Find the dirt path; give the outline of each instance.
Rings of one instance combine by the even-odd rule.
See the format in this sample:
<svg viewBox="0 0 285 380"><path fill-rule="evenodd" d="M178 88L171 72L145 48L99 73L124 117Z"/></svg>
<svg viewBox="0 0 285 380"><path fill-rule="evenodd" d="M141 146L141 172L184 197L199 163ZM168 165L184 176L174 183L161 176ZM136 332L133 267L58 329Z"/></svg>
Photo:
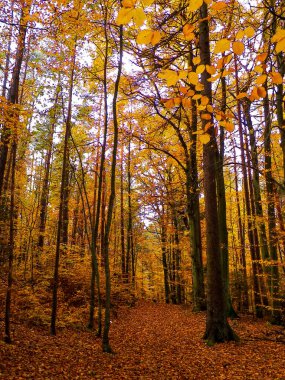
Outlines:
<svg viewBox="0 0 285 380"><path fill-rule="evenodd" d="M56 337L50 337L45 330L33 329L18 325L14 326L14 344L9 346L0 342L0 379L44 379L48 380L63 379L168 379L261 379L285 379L285 345L271 340L284 338L284 330L270 326L263 322L255 322L245 319L234 322L234 327L242 339L240 343L229 343L208 347L201 338L205 327L205 315L201 313L192 314L190 310L178 306L149 304L143 303L134 309L120 309L118 319L113 321L110 335L112 347L117 353L113 355L101 353L101 341L88 331L61 330Z"/></svg>

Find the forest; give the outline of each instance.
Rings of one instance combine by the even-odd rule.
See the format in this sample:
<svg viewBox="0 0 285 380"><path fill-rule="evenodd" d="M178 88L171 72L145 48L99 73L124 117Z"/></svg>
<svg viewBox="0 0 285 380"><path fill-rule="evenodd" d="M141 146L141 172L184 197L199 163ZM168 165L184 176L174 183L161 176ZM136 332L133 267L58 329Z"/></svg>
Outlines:
<svg viewBox="0 0 285 380"><path fill-rule="evenodd" d="M281 0L75 0L0 0L0 328L0 377L7 379L69 379L73 378L148 379L285 379L285 305L285 3ZM50 366L41 367L45 348ZM86 364L93 350L96 367ZM200 372L207 355L209 360L207 372ZM78 363L76 368L67 367L72 361ZM195 348L186 344L195 339Z"/></svg>

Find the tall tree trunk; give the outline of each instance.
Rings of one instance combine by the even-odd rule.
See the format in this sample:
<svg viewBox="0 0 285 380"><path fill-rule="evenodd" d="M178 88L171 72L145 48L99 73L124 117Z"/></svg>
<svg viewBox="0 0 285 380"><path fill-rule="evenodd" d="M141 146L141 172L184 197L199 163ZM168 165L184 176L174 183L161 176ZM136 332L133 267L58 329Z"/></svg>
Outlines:
<svg viewBox="0 0 285 380"><path fill-rule="evenodd" d="M7 97L7 101L13 105L17 104L19 95L20 75L24 53L25 47L25 42L27 31L27 24L26 20L31 8L32 2L24 2L22 6L20 19L19 24L19 32L17 40L17 49L16 49L14 66L11 79L10 89ZM0 154L0 199L2 195L3 185L8 153L10 139L11 139L11 128L4 123L1 135Z"/></svg>
<svg viewBox="0 0 285 380"><path fill-rule="evenodd" d="M19 117L19 112L16 106L19 100L19 95L20 75L25 47L25 42L27 27L26 18L29 14L31 6L31 2L29 3L23 3L21 11L19 31L17 42L17 47L15 56L15 60L10 87L7 99L10 104L9 116L14 128L13 135L10 127L5 124L3 126L1 138L0 155L0 201L2 196L3 184L5 176L5 171L8 153L9 144L12 139L11 150L11 174L10 197L9 222L9 251L8 282L7 287L5 309L5 332L4 341L11 344L10 325L11 303L11 294L13 282L14 241L15 219L15 184L16 166L17 144L17 133Z"/></svg>
<svg viewBox="0 0 285 380"><path fill-rule="evenodd" d="M164 209L162 210L161 221L161 242L162 258L163 270L164 278L164 282L165 300L168 305L170 301L170 292L169 279L169 275L167 259L167 247L166 249L167 240L166 227Z"/></svg>
<svg viewBox="0 0 285 380"><path fill-rule="evenodd" d="M120 224L121 252L121 269L123 281L127 280L126 279L125 277L126 275L126 262L125 241L125 233L124 212L124 182L123 161L123 155L124 147L123 142L122 140L121 155L121 171L120 192Z"/></svg>
<svg viewBox="0 0 285 380"><path fill-rule="evenodd" d="M277 242L276 226L275 207L274 185L273 181L272 168L271 136L272 123L271 120L269 102L268 91L263 101L265 125L264 136L264 140L265 162L264 166L265 172L266 189L267 199L268 228L269 234L269 246L270 258L272 263L270 267L271 271L270 276L270 288L272 308L271 317L271 321L277 324L281 324L281 311L279 297L280 299L279 290L279 272L278 265ZM266 81L264 86L267 92L268 90Z"/></svg>
<svg viewBox="0 0 285 380"><path fill-rule="evenodd" d="M50 331L51 335L56 335L56 327L57 305L58 297L57 297L59 281L59 263L61 251L62 236L63 222L64 222L63 217L64 207L66 200L66 186L68 186L68 178L69 170L67 169L69 164L69 142L71 134L71 120L72 106L73 92L75 71L76 55L76 48L77 38L75 38L73 50L72 55L72 62L70 80L69 86L68 105L67 115L65 123L65 130L63 152L62 171L61 175L60 198L58 218L57 233L56 243L55 262L54 267L53 288L52 301L51 324Z"/></svg>
<svg viewBox="0 0 285 380"><path fill-rule="evenodd" d="M98 179L97 201L95 206L96 210L96 213L94 209L94 225L92 229L91 271L90 290L90 300L89 317L88 328L93 330L94 322L95 298L95 282L97 287L98 295L100 295L100 290L99 267L98 258L99 246L98 248L100 217L105 207L104 203L102 204L104 181L105 176L104 172L105 168L105 159L107 143L108 121L108 97L107 78L108 56L109 46L106 21L105 19L104 30L105 42L103 80L103 92L104 114L103 141L102 140L101 154ZM101 318L98 314L98 322L100 327L99 331L101 336ZM101 217L101 226L105 224ZM99 303L99 309L101 312L101 306ZM101 232L103 233L103 229L101 228Z"/></svg>
<svg viewBox="0 0 285 380"><path fill-rule="evenodd" d="M220 151L217 150L217 161L218 165L217 176L217 184L218 206L219 232L222 260L224 287L225 297L227 304L227 315L232 318L236 318L237 314L234 309L232 303L230 294L229 263L228 241L227 218L227 209L223 165L224 167L224 151L225 147L224 140L224 128L220 126ZM225 77L221 77L222 87L222 110L225 114L227 105L226 96L226 84Z"/></svg>
<svg viewBox="0 0 285 380"><path fill-rule="evenodd" d="M57 116L56 112L58 101L59 94L60 90L59 84L56 89L55 98L53 106L50 112L50 127L48 137L48 147L45 158L45 170L40 201L40 218L39 231L38 246L41 252L42 248L43 250L45 236L46 222L48 201L49 191L49 186L50 174L51 162L53 146L53 138L56 125Z"/></svg>
<svg viewBox="0 0 285 380"><path fill-rule="evenodd" d="M193 310L198 311L206 310L206 305L204 281L204 276L202 254L201 229L200 219L199 190L198 179L197 156L197 134L196 136L198 122L197 117L197 107L195 102L192 103L192 120L187 120L187 128L189 137L192 144L189 149L184 149L186 161L186 168L185 172L186 176L186 187L187 209L187 213L189 224L189 233L191 248L192 280L192 288ZM193 66L193 57L192 46L190 49L189 62L189 66Z"/></svg>
<svg viewBox="0 0 285 380"><path fill-rule="evenodd" d="M246 162L244 145L243 130L242 126L241 105L240 100L237 100L238 126L240 142L241 157L242 163L242 169L244 190L245 202L247 217L248 237L250 248L251 257L252 263L252 269L254 289L253 288L255 315L260 318L263 316L262 300L261 296L259 276L263 275L262 274L262 269L260 263L260 254L259 250L258 243L256 239L257 234L254 233L254 226L252 222L251 217L253 216L250 201L249 188ZM234 59L235 66L236 86L236 94L240 94L238 73L237 58L235 54Z"/></svg>
<svg viewBox="0 0 285 380"><path fill-rule="evenodd" d="M113 122L114 126L113 149L112 155L111 174L110 196L109 197L107 217L104 238L104 244L103 249L105 261L105 279L106 295L105 316L102 345L104 352L111 353L112 351L109 340L110 318L111 292L110 266L109 263L109 238L111 227L115 197L116 164L116 160L118 141L118 128L117 105L117 99L119 91L119 87L121 76L122 67L123 51L123 28L121 25L119 28L119 54L118 69L117 76L115 84L112 107L113 105Z"/></svg>
<svg viewBox="0 0 285 380"><path fill-rule="evenodd" d="M7 344L12 342L10 328L11 306L11 296L13 281L13 271L14 251L15 243L14 239L15 219L15 185L16 163L17 144L16 141L16 131L13 140L11 150L12 159L11 170L11 177L10 200L10 204L9 227L9 257L8 276L8 280L6 296L5 311L5 331L4 340Z"/></svg>
<svg viewBox="0 0 285 380"><path fill-rule="evenodd" d="M132 202L131 175L131 141L129 137L128 148L127 170L128 186L128 214L127 235L127 252L126 256L128 259L131 265L131 282L134 283L135 279L135 259L133 241L133 227L132 206ZM129 272L128 275L128 279L130 275L130 273Z"/></svg>
<svg viewBox="0 0 285 380"><path fill-rule="evenodd" d="M216 152L217 146L214 128L212 126L208 131L211 137L210 142L204 145L203 156L204 183L205 201L206 228L207 250L207 310L206 331L204 337L210 344L237 339L237 338L227 321L227 311L225 293L223 288L224 284L219 235L216 229L218 225L218 210L216 188L217 173ZM211 65L210 56L208 13L207 4L203 3L200 9L200 15L201 19L199 29L200 33L199 42L201 60L201 64L206 65ZM212 102L212 92L211 83L207 80L211 77L205 70L201 76L201 81L204 87L203 95L208 97L210 105ZM202 119L202 125L204 129L207 121Z"/></svg>

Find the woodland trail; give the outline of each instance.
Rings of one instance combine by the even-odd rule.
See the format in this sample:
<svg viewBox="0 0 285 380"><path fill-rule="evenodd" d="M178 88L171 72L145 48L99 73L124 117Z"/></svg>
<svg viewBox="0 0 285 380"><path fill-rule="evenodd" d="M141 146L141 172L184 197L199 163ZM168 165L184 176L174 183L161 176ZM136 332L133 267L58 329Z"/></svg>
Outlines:
<svg viewBox="0 0 285 380"><path fill-rule="evenodd" d="M101 352L101 341L90 332L67 329L60 329L56 337L50 337L46 329L32 328L18 324L13 325L14 344L10 345L0 344L0 379L43 379L47 380L64 379L161 379L247 379L285 379L285 344L285 335L284 328L270 326L265 322L255 321L251 318L245 317L233 322L234 328L242 340L238 343L219 344L209 348L202 339L205 326L205 313L193 313L188 309L180 306L146 303L140 303L136 308L120 307L118 314L118 318L112 321L110 336L112 347L116 354L106 354Z"/></svg>

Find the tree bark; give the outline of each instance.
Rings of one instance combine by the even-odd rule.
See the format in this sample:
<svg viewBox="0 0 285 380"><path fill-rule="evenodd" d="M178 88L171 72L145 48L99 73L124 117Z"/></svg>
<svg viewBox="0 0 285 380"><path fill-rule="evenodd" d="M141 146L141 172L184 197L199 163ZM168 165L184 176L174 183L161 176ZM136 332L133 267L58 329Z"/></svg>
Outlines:
<svg viewBox="0 0 285 380"><path fill-rule="evenodd" d="M208 131L211 138L210 142L204 145L203 156L204 185L205 201L206 228L207 250L207 312L206 329L204 337L210 344L237 339L237 337L231 328L227 321L227 309L224 288L224 284L220 246L219 233L217 233L218 219L218 210L216 188L217 173L216 150L216 141L214 128L212 126ZM203 3L200 9L200 15L201 19L199 28L200 34L199 40L201 64L206 65L210 65L210 47L209 36L208 13L207 4ZM204 87L203 95L208 97L210 105L212 102L212 91L211 84L208 80L210 76L205 70L201 76L201 81ZM203 128L205 127L206 121L202 119Z"/></svg>

